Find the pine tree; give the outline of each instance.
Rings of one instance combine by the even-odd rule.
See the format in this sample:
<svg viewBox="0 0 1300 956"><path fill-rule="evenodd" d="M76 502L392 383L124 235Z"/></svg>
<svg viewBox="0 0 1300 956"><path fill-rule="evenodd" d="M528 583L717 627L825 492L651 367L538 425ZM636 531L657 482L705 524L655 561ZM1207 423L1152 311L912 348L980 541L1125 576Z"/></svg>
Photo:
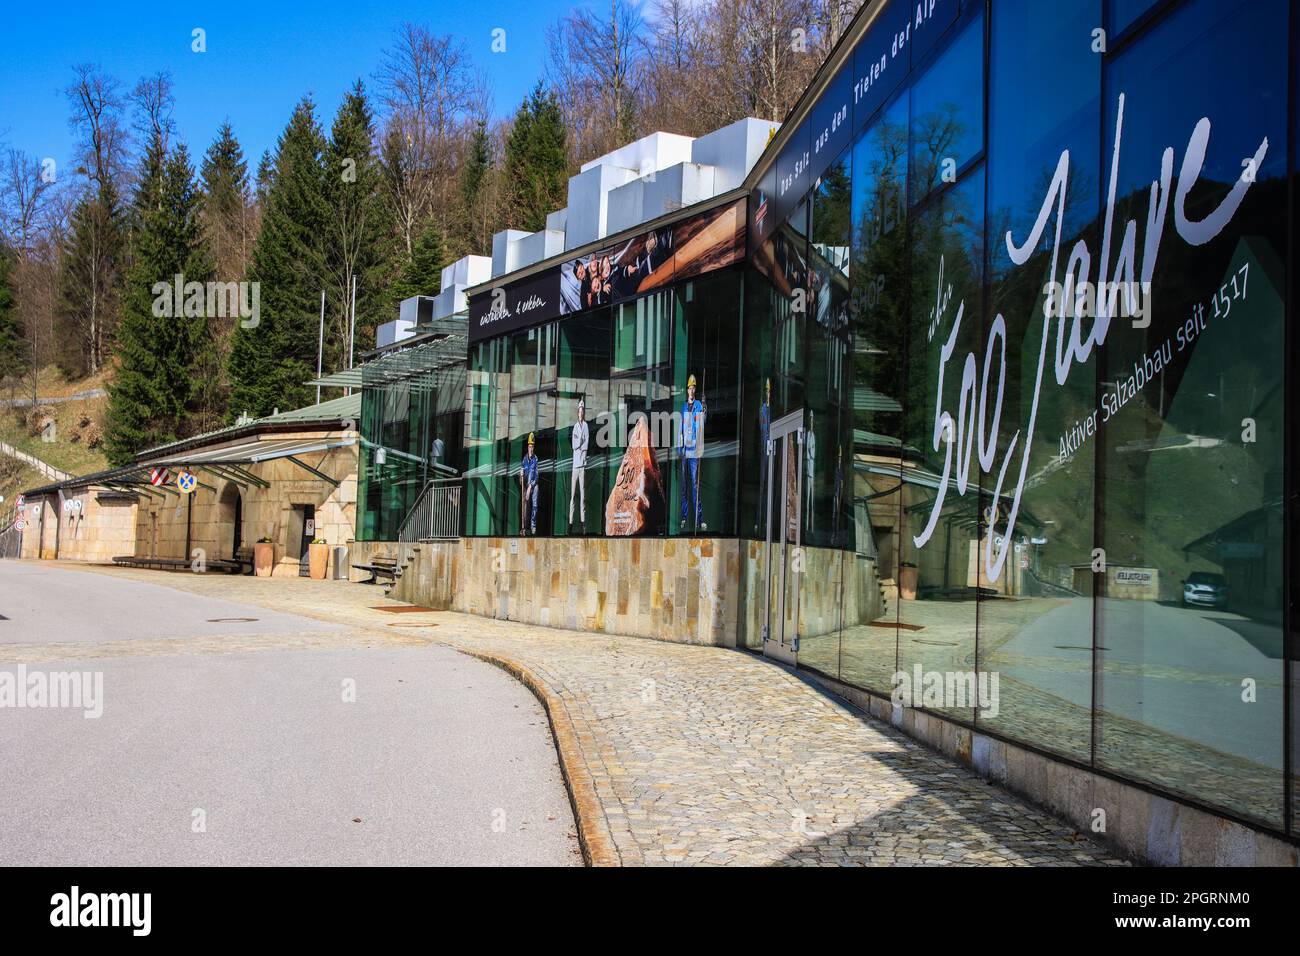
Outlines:
<svg viewBox="0 0 1300 956"><path fill-rule="evenodd" d="M116 326L121 292L123 261L128 225L113 181L105 178L97 187L87 190L74 207L60 264L59 283L59 301L55 317L57 349L56 361L67 376L77 379L98 372L107 360Z"/></svg>
<svg viewBox="0 0 1300 956"><path fill-rule="evenodd" d="M134 227L132 265L127 278L117 342L118 373L108 389L110 397L105 449L112 464L126 464L142 449L196 433L203 426L201 388L196 372L209 337L209 312L216 306L206 295L205 284L212 276L200 215L201 200L186 149L181 145L166 157L161 137L155 137L146 151L132 208ZM179 302L172 297L178 275L186 292Z"/></svg>
<svg viewBox="0 0 1300 956"><path fill-rule="evenodd" d="M488 248L491 232L488 196L493 159L491 142L488 135L486 120L479 119L472 133L460 181L461 219L458 251L462 254L481 254Z"/></svg>
<svg viewBox="0 0 1300 956"><path fill-rule="evenodd" d="M392 284L390 292L394 306L402 300L417 295L435 295L441 289L441 269L450 262L442 232L431 219L424 227L417 240L410 262L406 264L401 274Z"/></svg>
<svg viewBox="0 0 1300 956"><path fill-rule="evenodd" d="M222 281L237 281L243 278L248 266L255 220L247 166L242 149L228 121L222 124L207 151L200 169L204 233L216 277ZM200 431L217 427L225 413L229 390L226 371L237 316L212 318L210 332L196 370L201 406Z"/></svg>
<svg viewBox="0 0 1300 956"><path fill-rule="evenodd" d="M267 194L274 177L275 158L270 150L265 150L259 162L254 183L254 199L259 206L264 205Z"/></svg>
<svg viewBox="0 0 1300 956"><path fill-rule="evenodd" d="M205 232L217 274L225 281L241 277L247 264L249 184L247 165L240 145L228 121L222 124L215 139L206 152L200 171L203 197L203 216Z"/></svg>
<svg viewBox="0 0 1300 956"><path fill-rule="evenodd" d="M18 321L16 296L13 286L13 263L10 251L0 244L0 380L14 379L26 370L25 341Z"/></svg>
<svg viewBox="0 0 1300 956"><path fill-rule="evenodd" d="M504 173L510 190L509 219L515 228L536 231L544 228L546 215L565 205L568 171L566 155L566 134L562 111L553 93L545 93L540 81L519 109L505 146Z"/></svg>
<svg viewBox="0 0 1300 956"><path fill-rule="evenodd" d="M325 253L330 282L324 364L325 369L343 368L348 365L349 354L372 347L375 326L383 319L394 260L394 220L375 149L373 116L360 80L345 96L332 126L325 158L326 169L327 229L325 236ZM352 277L356 278L355 346L350 349L348 316L351 306Z"/></svg>
<svg viewBox="0 0 1300 956"><path fill-rule="evenodd" d="M327 231L329 210L322 157L327 146L310 98L303 98L278 142L258 238L254 245L247 280L259 283L260 312L256 326L248 327L242 322L236 327L228 366L231 388L227 416L230 421L246 411L257 416L306 404L312 395L305 383L315 374L319 296L327 281L324 237Z"/></svg>

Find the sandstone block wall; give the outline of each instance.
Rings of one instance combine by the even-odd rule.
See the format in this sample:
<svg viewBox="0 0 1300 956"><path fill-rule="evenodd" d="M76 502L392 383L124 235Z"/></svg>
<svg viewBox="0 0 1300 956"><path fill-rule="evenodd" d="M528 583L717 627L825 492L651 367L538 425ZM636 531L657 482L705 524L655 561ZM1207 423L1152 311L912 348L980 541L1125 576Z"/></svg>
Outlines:
<svg viewBox="0 0 1300 956"><path fill-rule="evenodd" d="M262 537L269 537L275 546L276 574L297 575L302 512L294 506L312 505L315 509L315 535L331 545L350 544L355 528L357 453L355 447L345 447L301 456L303 461L340 482L337 488L284 458L245 467L248 471L269 483L269 487L241 486L206 472L198 472L199 480L211 488L200 487L192 495L142 499L138 512L134 553L139 556L185 558L188 512L190 549L203 549L208 559L230 558L238 546L250 547ZM240 496L242 510L241 542L234 541L235 496Z"/></svg>

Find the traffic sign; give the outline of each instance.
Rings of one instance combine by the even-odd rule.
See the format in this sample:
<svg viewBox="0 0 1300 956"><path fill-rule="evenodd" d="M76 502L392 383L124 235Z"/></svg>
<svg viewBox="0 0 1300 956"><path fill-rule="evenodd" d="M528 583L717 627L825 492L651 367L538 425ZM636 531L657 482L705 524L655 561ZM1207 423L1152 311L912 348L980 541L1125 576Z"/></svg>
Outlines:
<svg viewBox="0 0 1300 956"><path fill-rule="evenodd" d="M19 494L16 499L15 504L15 508L21 509L25 504L25 497L23 494Z"/></svg>
<svg viewBox="0 0 1300 956"><path fill-rule="evenodd" d="M166 484L170 477L170 473L168 469L164 467L157 467L151 470L150 479L151 484L155 486L160 486Z"/></svg>
<svg viewBox="0 0 1300 956"><path fill-rule="evenodd" d="M176 483L179 490L184 493L192 493L197 487L197 478L193 473L187 470L183 470L177 477Z"/></svg>
<svg viewBox="0 0 1300 956"><path fill-rule="evenodd" d="M25 520L21 518L17 518L14 523L14 527L19 531L25 530L26 524Z"/></svg>

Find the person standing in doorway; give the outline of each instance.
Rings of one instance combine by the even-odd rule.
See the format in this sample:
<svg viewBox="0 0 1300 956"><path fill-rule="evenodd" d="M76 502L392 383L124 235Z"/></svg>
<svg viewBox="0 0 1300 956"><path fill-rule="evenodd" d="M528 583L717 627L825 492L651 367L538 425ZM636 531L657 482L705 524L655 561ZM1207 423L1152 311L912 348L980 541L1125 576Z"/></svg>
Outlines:
<svg viewBox="0 0 1300 956"><path fill-rule="evenodd" d="M582 530L585 535L585 467L588 453L589 437L589 427L585 419L585 400L580 400L577 407L577 420L573 427L571 436L572 450L572 477L568 519L568 524L571 530L573 523L573 508L575 491L579 499L579 512Z"/></svg>
<svg viewBox="0 0 1300 956"><path fill-rule="evenodd" d="M529 433L526 453L521 462L520 482L523 492L524 516L524 527L520 532L537 535L538 489L538 460L535 453L535 433Z"/></svg>
<svg viewBox="0 0 1300 956"><path fill-rule="evenodd" d="M703 452L704 409L702 402L696 399L696 377L690 373L687 384L687 396L682 408L679 447L679 453L682 464L681 517L683 527L691 519L688 510L688 499L693 502L694 530L705 530L707 526L703 522L699 483L699 465Z"/></svg>

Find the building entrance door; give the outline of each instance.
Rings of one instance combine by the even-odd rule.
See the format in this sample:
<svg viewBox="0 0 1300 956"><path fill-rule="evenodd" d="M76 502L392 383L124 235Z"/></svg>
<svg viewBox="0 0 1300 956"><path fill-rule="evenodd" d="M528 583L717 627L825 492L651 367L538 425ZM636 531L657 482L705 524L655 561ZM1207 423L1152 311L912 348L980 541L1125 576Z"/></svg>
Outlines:
<svg viewBox="0 0 1300 956"><path fill-rule="evenodd" d="M770 428L766 460L766 531L765 604L763 634L763 653L787 664L796 664L799 645L799 603L803 561L801 536L802 462L804 437L803 412L802 408L773 422Z"/></svg>
<svg viewBox="0 0 1300 956"><path fill-rule="evenodd" d="M236 490L234 502L233 527L232 546L231 557L236 558L240 549L242 548L242 495Z"/></svg>
<svg viewBox="0 0 1300 956"><path fill-rule="evenodd" d="M315 505L294 505L295 517L295 524L301 528L301 533L299 539L299 573L301 577L310 577L309 545L315 537Z"/></svg>

